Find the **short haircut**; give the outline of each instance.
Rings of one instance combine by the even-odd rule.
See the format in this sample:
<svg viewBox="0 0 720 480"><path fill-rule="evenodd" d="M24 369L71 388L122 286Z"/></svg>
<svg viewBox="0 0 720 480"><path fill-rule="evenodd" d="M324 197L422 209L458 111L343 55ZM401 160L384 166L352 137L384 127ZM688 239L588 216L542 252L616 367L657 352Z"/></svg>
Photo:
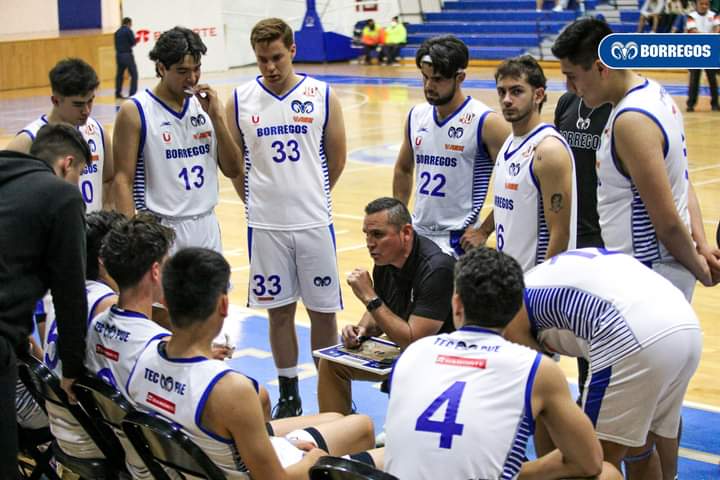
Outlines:
<svg viewBox="0 0 720 480"><path fill-rule="evenodd" d="M132 19L129 17L124 17L122 20L122 25L128 25L132 23Z"/></svg>
<svg viewBox="0 0 720 480"><path fill-rule="evenodd" d="M495 75L496 84L502 78L525 79L534 89L541 88L547 90L547 80L543 70L535 58L529 55L524 55L504 60L497 69ZM547 101L547 95L546 94L538 107L541 112L543 104Z"/></svg>
<svg viewBox="0 0 720 480"><path fill-rule="evenodd" d="M256 45L260 43L270 43L282 38L283 44L289 49L294 43L294 36L292 28L283 20L278 18L269 18L258 21L253 28L250 36L251 46L254 50Z"/></svg>
<svg viewBox="0 0 720 480"><path fill-rule="evenodd" d="M195 62L199 62L202 55L206 54L207 48L198 34L189 29L184 27L177 26L162 33L148 56L152 61L160 63L169 69L173 65L182 62L186 55L191 55ZM156 66L156 74L160 77L158 68Z"/></svg>
<svg viewBox="0 0 720 480"><path fill-rule="evenodd" d="M203 248L192 247L181 250L168 260L163 269L163 290L172 325L181 328L186 328L194 324L203 322L209 318L215 310L220 296L227 293L231 271L230 266L224 257L215 251Z"/></svg>
<svg viewBox="0 0 720 480"><path fill-rule="evenodd" d="M99 276L99 255L103 240L107 233L117 224L127 219L123 214L113 211L98 211L87 214L86 219L87 230L86 231L86 250L87 254L86 271L86 280L97 280Z"/></svg>
<svg viewBox="0 0 720 480"><path fill-rule="evenodd" d="M365 208L365 214L368 215L388 210L388 223L394 226L399 230L408 224L412 224L412 218L406 206L400 201L394 198L386 197L382 197L370 202Z"/></svg>
<svg viewBox="0 0 720 480"><path fill-rule="evenodd" d="M416 52L416 66L421 69L422 63L428 63L426 57L429 56L434 72L445 78L452 78L461 70L466 69L468 65L469 54L467 46L463 42L453 35L444 35L430 38L425 40Z"/></svg>
<svg viewBox="0 0 720 480"><path fill-rule="evenodd" d="M60 61L51 69L48 76L52 91L62 96L84 96L98 88L100 82L94 69L87 63L83 60L78 58L68 58Z"/></svg>
<svg viewBox="0 0 720 480"><path fill-rule="evenodd" d="M605 21L594 18L583 18L569 24L560 34L556 39L552 48L553 55L559 59L566 59L571 63L575 65L579 65L586 70L590 69L592 65L598 58L598 47L603 38L613 33L611 28Z"/></svg>
<svg viewBox="0 0 720 480"><path fill-rule="evenodd" d="M69 124L61 122L59 123L47 124L40 128L30 148L30 155L34 156L43 160L51 166L55 163L57 159L71 154L76 160L80 160L84 165L89 165L91 161L91 153L89 145L76 128Z"/></svg>
<svg viewBox="0 0 720 480"><path fill-rule="evenodd" d="M161 262L168 252L175 238L175 233L173 229L160 224L154 215L143 212L126 221L120 222L113 227L103 240L100 255L108 272L121 289L135 286L150 269L155 262Z"/></svg>
<svg viewBox="0 0 720 480"><path fill-rule="evenodd" d="M459 296L464 308L466 324L495 328L504 328L514 317L522 306L524 286L523 272L517 261L510 256L494 249L482 246L473 249L460 257L455 266L455 291Z"/></svg>

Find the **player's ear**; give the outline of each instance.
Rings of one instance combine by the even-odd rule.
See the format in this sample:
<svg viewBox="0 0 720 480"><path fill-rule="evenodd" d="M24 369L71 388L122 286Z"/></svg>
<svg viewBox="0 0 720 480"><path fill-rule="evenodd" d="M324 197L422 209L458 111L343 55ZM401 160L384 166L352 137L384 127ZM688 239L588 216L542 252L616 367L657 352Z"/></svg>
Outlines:
<svg viewBox="0 0 720 480"><path fill-rule="evenodd" d="M453 293L451 300L453 316L453 322L456 328L460 328L463 324L464 312L464 307L458 293Z"/></svg>
<svg viewBox="0 0 720 480"><path fill-rule="evenodd" d="M297 49L297 48L295 43L293 43L290 47L290 51L291 59L295 60L294 59L296 55Z"/></svg>
<svg viewBox="0 0 720 480"><path fill-rule="evenodd" d="M227 293L220 294L220 297L218 303L218 313L224 318L228 317L229 311L229 297Z"/></svg>

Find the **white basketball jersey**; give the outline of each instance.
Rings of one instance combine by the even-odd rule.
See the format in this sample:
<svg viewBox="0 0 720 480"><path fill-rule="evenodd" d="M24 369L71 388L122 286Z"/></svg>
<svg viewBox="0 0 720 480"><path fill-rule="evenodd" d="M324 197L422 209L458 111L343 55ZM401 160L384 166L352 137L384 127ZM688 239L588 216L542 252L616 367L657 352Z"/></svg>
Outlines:
<svg viewBox="0 0 720 480"><path fill-rule="evenodd" d="M89 371L114 386L119 391L127 396L126 385L133 367L140 353L150 341L169 336L171 333L141 313L122 309L115 305L107 311L95 317L90 324L86 340L85 365Z"/></svg>
<svg viewBox="0 0 720 480"><path fill-rule="evenodd" d="M624 112L632 111L644 113L662 130L665 140L664 159L673 197L679 216L690 230L690 222L688 210L688 161L682 114L671 97L663 87L654 81L646 79L643 84L631 89L614 108L601 138L600 148L597 153L598 165L598 214L603 240L607 248L624 252L647 264L660 260L674 259L658 239L653 225L638 191L631 179L619 170L612 134L616 118Z"/></svg>
<svg viewBox="0 0 720 480"><path fill-rule="evenodd" d="M57 349L58 335L57 323L51 294L47 294L47 301L45 306L45 310L47 314L44 344L44 352L43 361L58 377L62 377L62 362L60 361ZM88 309L87 324L88 328L93 317L97 315L96 309L99 303L106 298L116 294L109 286L102 282L90 280L86 280L86 289Z"/></svg>
<svg viewBox="0 0 720 480"><path fill-rule="evenodd" d="M90 116L85 124L77 127L78 130L89 145L91 153L91 165L83 168L78 184L80 190L84 201L85 201L87 213L102 210L103 192L103 169L105 158L105 151L104 132L100 124ZM44 115L24 127L18 134L25 133L34 141L39 129L48 123L47 117Z"/></svg>
<svg viewBox="0 0 720 480"><path fill-rule="evenodd" d="M132 400L144 408L159 412L163 416L182 426L184 431L223 471L229 479L249 479L248 471L241 459L232 439L222 437L204 428L201 423L202 411L212 388L220 378L233 370L222 361L200 357L176 360L167 358L163 348L165 342L155 340L149 344L139 356L128 383L128 392Z"/></svg>
<svg viewBox="0 0 720 480"><path fill-rule="evenodd" d="M248 226L254 228L278 230L296 230L323 227L331 224L331 201L328 166L325 152L324 137L329 118L329 88L327 84L303 74L301 79L291 90L281 97L276 96L263 85L260 77L234 89L234 98L237 123L243 137L246 179L245 186L245 201Z"/></svg>
<svg viewBox="0 0 720 480"><path fill-rule="evenodd" d="M417 232L424 235L450 230L463 230L476 222L486 195L493 167L493 163L482 142L482 129L485 118L492 110L483 103L468 96L464 103L453 113L443 120L439 121L436 108L428 103L415 106L409 113L407 134L412 150L415 167L416 184L413 217L413 225Z"/></svg>
<svg viewBox="0 0 720 480"><path fill-rule="evenodd" d="M565 252L534 268L525 275L526 290L525 301L532 329L541 345L549 351L567 355L587 358L591 371L598 371L610 366L678 330L699 328L698 319L682 293L667 280L628 255L603 249L587 248Z"/></svg>
<svg viewBox="0 0 720 480"><path fill-rule="evenodd" d="M180 218L203 214L212 210L218 202L218 187L217 142L213 125L208 115L195 97L186 98L182 111L178 113L165 104L149 90L143 90L131 98L138 108L141 120L140 142L134 180L133 193L136 210L149 210L162 216Z"/></svg>
<svg viewBox="0 0 720 480"><path fill-rule="evenodd" d="M524 137L509 136L497 156L494 183L494 203L493 208L498 250L505 252L517 260L525 271L544 261L549 243L550 233L545 217L542 195L539 182L533 172L533 166L536 146L546 137L555 137L566 147L571 160L572 176L572 188L569 249L575 248L577 223L577 196L573 154L565 139L552 125L542 123Z"/></svg>
<svg viewBox="0 0 720 480"><path fill-rule="evenodd" d="M390 398L386 420L385 466L388 472L402 479L516 479L524 458L527 439L534 431L534 421L531 408L532 386L541 355L531 349L508 342L495 332L475 326L466 326L452 333L423 338L411 344L398 360L392 373Z"/></svg>

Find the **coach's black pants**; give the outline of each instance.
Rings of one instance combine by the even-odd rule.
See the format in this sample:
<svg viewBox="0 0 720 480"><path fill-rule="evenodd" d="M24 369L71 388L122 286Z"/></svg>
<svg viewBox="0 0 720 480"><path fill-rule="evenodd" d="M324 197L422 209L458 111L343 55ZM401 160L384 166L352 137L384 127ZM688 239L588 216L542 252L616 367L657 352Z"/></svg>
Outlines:
<svg viewBox="0 0 720 480"><path fill-rule="evenodd" d="M18 477L17 457L18 453L17 432L15 401L17 373L16 355L12 343L0 334L0 479L13 479Z"/></svg>
<svg viewBox="0 0 720 480"><path fill-rule="evenodd" d="M700 69L689 70L689 89L687 103L687 107L693 107L697 104L701 71ZM716 70L709 69L705 69L705 71L709 86L711 95L711 106L717 108L718 106L718 88L716 76L717 72Z"/></svg>
<svg viewBox="0 0 720 480"><path fill-rule="evenodd" d="M115 96L119 98L122 94L123 79L125 70L129 70L130 80L130 88L129 95L131 96L136 93L138 85L138 73L133 54L131 53L117 53L116 56L117 69L115 87Z"/></svg>

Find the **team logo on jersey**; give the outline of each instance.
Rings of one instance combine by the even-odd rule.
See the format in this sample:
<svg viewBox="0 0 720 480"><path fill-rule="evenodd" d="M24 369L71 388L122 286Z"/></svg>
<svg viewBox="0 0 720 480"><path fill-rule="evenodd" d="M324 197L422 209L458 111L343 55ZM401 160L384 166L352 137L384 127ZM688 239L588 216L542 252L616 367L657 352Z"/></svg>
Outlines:
<svg viewBox="0 0 720 480"><path fill-rule="evenodd" d="M161 123L160 127L169 126L171 126L171 123L169 121L165 121Z"/></svg>
<svg viewBox="0 0 720 480"><path fill-rule="evenodd" d="M530 144L522 151L521 156L523 158L528 158L532 156L534 151L535 146L532 144Z"/></svg>
<svg viewBox="0 0 720 480"><path fill-rule="evenodd" d="M88 135L94 135L95 131L94 125L91 123L87 123L85 126L85 133Z"/></svg>
<svg viewBox="0 0 720 480"><path fill-rule="evenodd" d="M193 127L201 126L206 124L206 120L205 116L201 113L196 116L191 116L190 118L190 122Z"/></svg>
<svg viewBox="0 0 720 480"><path fill-rule="evenodd" d="M88 139L87 142L89 146L91 153L95 153L97 151L97 147L96 142L92 139Z"/></svg>
<svg viewBox="0 0 720 480"><path fill-rule="evenodd" d="M162 132L162 138L165 143L171 143L172 141L172 137L170 133L171 132Z"/></svg>
<svg viewBox="0 0 720 480"><path fill-rule="evenodd" d="M459 117L459 122L468 125L470 124L476 115L473 113L469 112L464 114Z"/></svg>
<svg viewBox="0 0 720 480"><path fill-rule="evenodd" d="M418 133L426 133L430 131L425 127L420 127L418 131Z"/></svg>
<svg viewBox="0 0 720 480"><path fill-rule="evenodd" d="M416 146L420 146L422 142L422 137L418 135L415 139L415 144Z"/></svg>
<svg viewBox="0 0 720 480"><path fill-rule="evenodd" d="M317 96L318 92L318 87L314 86L309 86L311 87L306 87L304 90L303 95L309 97L313 97Z"/></svg>
<svg viewBox="0 0 720 480"><path fill-rule="evenodd" d="M451 126L448 130L448 136L451 138L456 138L458 139L462 137L464 133L464 129L461 127L453 127Z"/></svg>
<svg viewBox="0 0 720 480"><path fill-rule="evenodd" d="M294 100L291 104L291 108L293 112L298 113L302 113L309 114L314 111L314 103L310 101L302 102L299 100Z"/></svg>
<svg viewBox="0 0 720 480"><path fill-rule="evenodd" d="M446 144L444 145L446 150L453 151L463 152L464 150L464 146L462 145L448 144Z"/></svg>
<svg viewBox="0 0 720 480"><path fill-rule="evenodd" d="M256 125L260 123L260 116L258 115L253 115L252 114L251 119L252 124Z"/></svg>
<svg viewBox="0 0 720 480"><path fill-rule="evenodd" d="M520 172L520 168L521 168L519 163L511 162L508 167L508 173L512 176L517 176Z"/></svg>
<svg viewBox="0 0 720 480"><path fill-rule="evenodd" d="M332 280L330 276L326 276L322 277L320 276L316 276L313 280L314 285L317 287L325 287L329 286L332 282Z"/></svg>

